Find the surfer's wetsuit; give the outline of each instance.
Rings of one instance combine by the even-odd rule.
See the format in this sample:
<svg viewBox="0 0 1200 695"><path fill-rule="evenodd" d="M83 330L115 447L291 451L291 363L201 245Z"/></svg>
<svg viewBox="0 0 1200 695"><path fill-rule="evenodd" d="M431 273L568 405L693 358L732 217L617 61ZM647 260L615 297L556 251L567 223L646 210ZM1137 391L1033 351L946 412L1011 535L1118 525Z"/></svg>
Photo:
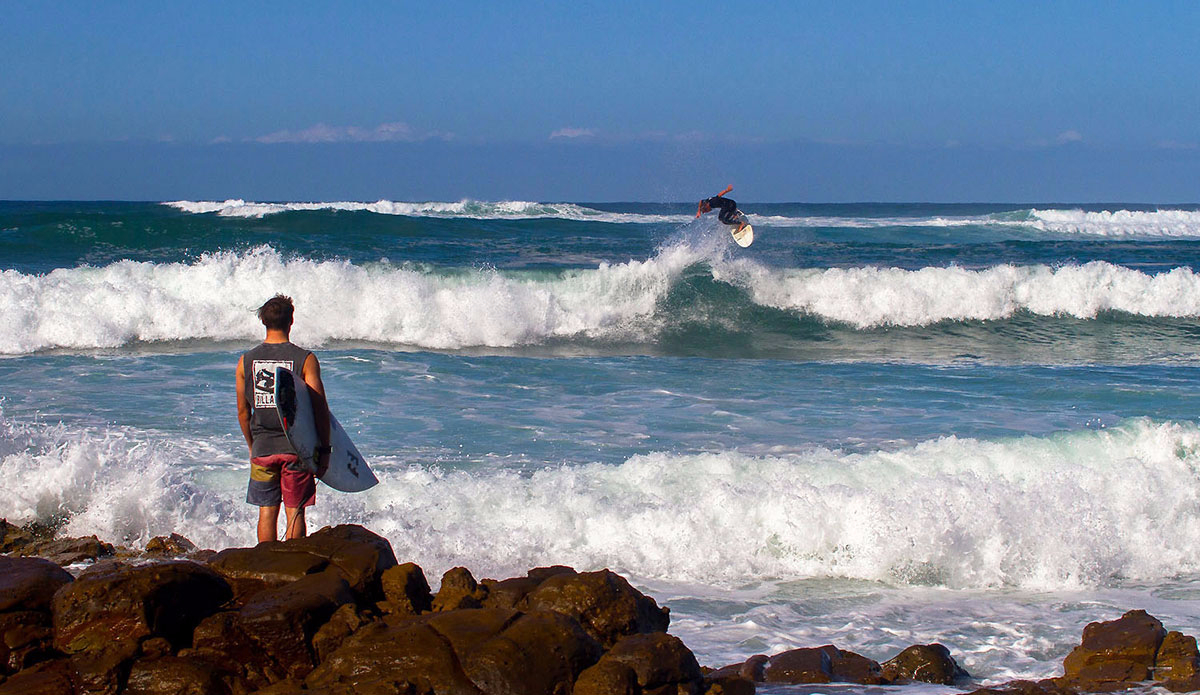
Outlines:
<svg viewBox="0 0 1200 695"><path fill-rule="evenodd" d="M735 226L739 224L737 218L737 203L732 199L721 196L716 196L706 199L704 202L714 209L719 209L718 220L727 225Z"/></svg>

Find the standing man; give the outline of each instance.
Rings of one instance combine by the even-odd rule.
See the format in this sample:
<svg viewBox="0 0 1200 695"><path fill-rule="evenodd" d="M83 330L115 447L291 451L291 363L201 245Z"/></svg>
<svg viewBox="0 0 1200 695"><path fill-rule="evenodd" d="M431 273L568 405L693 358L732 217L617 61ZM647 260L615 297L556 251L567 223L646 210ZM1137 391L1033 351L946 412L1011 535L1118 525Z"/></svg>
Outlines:
<svg viewBox="0 0 1200 695"><path fill-rule="evenodd" d="M715 196L699 201L698 210L695 217L699 218L702 214L709 212L715 208L719 208L718 220L726 225L736 227L736 232L741 232L748 224L744 216L738 214L737 203L732 199L723 196L733 190L733 186L729 185Z"/></svg>
<svg viewBox="0 0 1200 695"><path fill-rule="evenodd" d="M313 353L290 343L289 339L294 310L292 299L277 294L261 306L256 313L266 329L265 341L239 358L236 373L238 420L250 451L251 472L246 501L259 507L257 534L259 543L276 540L278 518L281 501L286 511L286 540L306 536L305 508L314 504L316 491L314 473L303 466L286 436L275 408L274 389L276 367L282 366L301 376L310 389L315 422L320 438L317 475L323 475L328 465L330 421L318 360Z"/></svg>

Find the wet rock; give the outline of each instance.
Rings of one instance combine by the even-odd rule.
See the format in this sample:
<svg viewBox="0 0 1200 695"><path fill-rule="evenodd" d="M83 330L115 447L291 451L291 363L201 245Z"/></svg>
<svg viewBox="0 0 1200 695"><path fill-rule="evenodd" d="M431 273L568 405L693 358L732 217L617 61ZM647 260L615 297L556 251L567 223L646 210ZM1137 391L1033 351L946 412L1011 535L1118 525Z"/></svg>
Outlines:
<svg viewBox="0 0 1200 695"><path fill-rule="evenodd" d="M0 695L70 695L80 691L75 671L69 659L58 659L40 663L17 674L0 683Z"/></svg>
<svg viewBox="0 0 1200 695"><path fill-rule="evenodd" d="M37 663L51 659L58 655L53 648L53 631L50 626L50 614L38 611L11 611L0 615L0 676L9 675L30 667Z"/></svg>
<svg viewBox="0 0 1200 695"><path fill-rule="evenodd" d="M755 695L756 687L754 680L735 673L728 673L715 672L704 676L702 690L707 695Z"/></svg>
<svg viewBox="0 0 1200 695"><path fill-rule="evenodd" d="M437 595L432 598L432 610L437 612L452 611L461 609L482 607L482 600L486 595L487 588L481 589L472 575L465 567L455 567L444 574Z"/></svg>
<svg viewBox="0 0 1200 695"><path fill-rule="evenodd" d="M669 623L669 612L667 608L659 608L655 601L637 591L622 577L608 570L594 572L554 574L546 579L521 602L524 610L549 610L573 617L604 647L613 647L621 637L635 634L665 632Z"/></svg>
<svg viewBox="0 0 1200 695"><path fill-rule="evenodd" d="M339 693L355 692L363 695L388 694L407 691L415 685L418 692L426 692L479 695L479 691L457 666L456 657L448 642L427 624L429 619L416 618L396 625L389 625L379 622L368 624L347 638L343 644L305 678L308 689Z"/></svg>
<svg viewBox="0 0 1200 695"><path fill-rule="evenodd" d="M970 677L968 673L958 665L944 645L935 643L927 645L914 645L905 649L896 656L882 664L882 676L889 682L910 680L945 685L952 685L956 682Z"/></svg>
<svg viewBox="0 0 1200 695"><path fill-rule="evenodd" d="M618 661L602 661L581 672L574 685L572 695L637 695L638 691L637 674L631 667Z"/></svg>
<svg viewBox="0 0 1200 695"><path fill-rule="evenodd" d="M763 671L763 682L790 684L813 683L829 683L833 681L833 661L838 655L838 650L832 646L795 649L771 656L765 665Z"/></svg>
<svg viewBox="0 0 1200 695"><path fill-rule="evenodd" d="M507 625L499 634L469 649L457 650L465 675L484 693L509 693L513 695L551 695L568 692L579 675L600 657L601 647L573 618L548 611L541 611L521 615ZM440 630L436 618L430 625Z"/></svg>
<svg viewBox="0 0 1200 695"><path fill-rule="evenodd" d="M51 600L56 591L73 580L72 576L55 563L41 558L20 558L0 557L0 613L11 611L42 611L48 614L51 609Z"/></svg>
<svg viewBox="0 0 1200 695"><path fill-rule="evenodd" d="M172 532L169 536L159 536L152 539L146 544L145 553L152 556L177 558L186 556L197 551L197 546L184 536Z"/></svg>
<svg viewBox="0 0 1200 695"><path fill-rule="evenodd" d="M226 581L209 568L190 562L180 561L134 567L116 564L83 573L80 577L57 592L53 599L53 618L56 635L55 646L67 654L106 652L114 644L138 641L151 635L164 637L177 648L190 644L193 629L204 618L213 613L232 596Z"/></svg>
<svg viewBox="0 0 1200 695"><path fill-rule="evenodd" d="M384 599L381 587L381 577L384 571L398 564L390 543L384 538L358 525L340 525L335 527L326 527L307 537L284 542L288 549L302 551L327 560L331 566L339 572L363 605L370 605Z"/></svg>
<svg viewBox="0 0 1200 695"><path fill-rule="evenodd" d="M529 577L515 577L499 581L485 579L480 583L487 588L487 593L482 602L484 607L490 608L517 609L526 596L540 586L543 581Z"/></svg>
<svg viewBox="0 0 1200 695"><path fill-rule="evenodd" d="M291 552L283 541L264 542L252 548L230 548L216 553L208 562L209 566L227 578L240 600L265 589L278 587L298 580L306 576L323 571L329 564L328 559L303 552Z"/></svg>
<svg viewBox="0 0 1200 695"><path fill-rule="evenodd" d="M880 685L888 683L892 680L883 676L881 667L879 663L853 652L837 649L831 665L834 681L854 683L866 685Z"/></svg>
<svg viewBox="0 0 1200 695"><path fill-rule="evenodd" d="M0 553L7 554L19 552L34 541L34 537L26 530L7 521L7 519L0 519Z"/></svg>
<svg viewBox="0 0 1200 695"><path fill-rule="evenodd" d="M967 695L1078 695L1078 691L1063 686L1053 680L1032 681L1024 680L1018 680L1002 684L978 689Z"/></svg>
<svg viewBox="0 0 1200 695"><path fill-rule="evenodd" d="M314 635L311 641L317 664L323 661L344 642L345 638L362 626L365 622L353 604L344 604L334 612L329 621L320 627Z"/></svg>
<svg viewBox="0 0 1200 695"><path fill-rule="evenodd" d="M1082 643L1073 650L1064 661L1064 675L1059 681L1062 685L1092 691L1110 690L1121 684L1130 684L1148 680L1155 665L1156 655L1166 635L1166 631L1158 620L1141 610L1129 611L1116 621L1091 623L1084 629Z"/></svg>
<svg viewBox="0 0 1200 695"><path fill-rule="evenodd" d="M602 657L601 661L622 663L635 671L639 687L646 691L670 685L685 685L698 687L702 678L701 670L693 654L677 637L660 632L630 635L622 638Z"/></svg>
<svg viewBox="0 0 1200 695"><path fill-rule="evenodd" d="M430 588L423 571L417 564L409 562L389 568L381 574L381 586L389 612L407 615L416 615L431 610L433 597Z"/></svg>
<svg viewBox="0 0 1200 695"><path fill-rule="evenodd" d="M200 658L218 664L229 664L252 688L261 688L285 678L284 669L250 638L242 627L240 615L237 611L226 611L211 616L200 623L194 633L194 649L180 650L179 655Z"/></svg>
<svg viewBox="0 0 1200 695"><path fill-rule="evenodd" d="M1196 638L1176 631L1172 631L1167 633L1157 652L1153 674L1155 680L1164 681L1164 686L1173 691L1198 690L1200 683L1200 651L1198 651Z"/></svg>
<svg viewBox="0 0 1200 695"><path fill-rule="evenodd" d="M132 665L123 694L128 695L232 695L235 691L233 672L203 660L187 657L164 656L160 658L140 660ZM239 692L246 692L243 684Z"/></svg>
<svg viewBox="0 0 1200 695"><path fill-rule="evenodd" d="M309 576L287 585L255 594L239 611L240 627L263 652L279 666L285 676L299 679L307 675L317 663L310 643L320 627L326 623L340 606L354 603L355 597L346 581L337 572L328 571Z"/></svg>
<svg viewBox="0 0 1200 695"><path fill-rule="evenodd" d="M66 566L79 563L96 561L100 559L114 556L115 550L112 545L101 541L94 535L87 537L37 541L22 548L18 553L25 556L35 556L47 559L61 566Z"/></svg>

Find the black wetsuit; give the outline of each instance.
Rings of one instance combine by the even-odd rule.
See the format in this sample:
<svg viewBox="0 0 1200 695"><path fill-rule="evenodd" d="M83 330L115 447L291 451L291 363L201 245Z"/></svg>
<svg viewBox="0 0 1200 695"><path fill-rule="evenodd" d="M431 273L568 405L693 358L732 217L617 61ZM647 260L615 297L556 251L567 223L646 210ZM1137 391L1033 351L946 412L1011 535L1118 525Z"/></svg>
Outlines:
<svg viewBox="0 0 1200 695"><path fill-rule="evenodd" d="M712 209L719 209L718 220L727 225L735 225L739 224L737 217L737 203L732 199L721 196L716 196L704 200Z"/></svg>

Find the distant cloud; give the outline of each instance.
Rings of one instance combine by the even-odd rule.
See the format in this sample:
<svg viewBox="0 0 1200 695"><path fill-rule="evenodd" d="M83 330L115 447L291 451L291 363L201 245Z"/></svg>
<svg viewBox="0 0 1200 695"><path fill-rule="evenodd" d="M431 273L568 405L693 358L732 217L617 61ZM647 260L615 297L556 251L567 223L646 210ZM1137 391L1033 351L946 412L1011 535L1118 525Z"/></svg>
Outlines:
<svg viewBox="0 0 1200 695"><path fill-rule="evenodd" d="M1169 140L1166 140L1156 143L1156 148L1167 150L1181 150L1188 151L1200 149L1200 143Z"/></svg>
<svg viewBox="0 0 1200 695"><path fill-rule="evenodd" d="M232 142L232 138L226 135L222 135L216 137L211 140L209 144L223 144Z"/></svg>
<svg viewBox="0 0 1200 695"><path fill-rule="evenodd" d="M549 137L551 139L566 138L568 139L596 137L596 130L589 128L564 127L552 132Z"/></svg>
<svg viewBox="0 0 1200 695"><path fill-rule="evenodd" d="M1081 142L1083 140L1083 136L1078 131L1072 130L1068 130L1059 134L1055 139L1055 143L1060 145L1077 142Z"/></svg>
<svg viewBox="0 0 1200 695"><path fill-rule="evenodd" d="M365 128L357 126L330 126L322 122L301 131L281 130L252 139L252 141L267 144L290 143L335 143L358 142L414 142L437 138L444 139L452 139L452 134L439 131L420 132L403 122L388 122L372 128Z"/></svg>

